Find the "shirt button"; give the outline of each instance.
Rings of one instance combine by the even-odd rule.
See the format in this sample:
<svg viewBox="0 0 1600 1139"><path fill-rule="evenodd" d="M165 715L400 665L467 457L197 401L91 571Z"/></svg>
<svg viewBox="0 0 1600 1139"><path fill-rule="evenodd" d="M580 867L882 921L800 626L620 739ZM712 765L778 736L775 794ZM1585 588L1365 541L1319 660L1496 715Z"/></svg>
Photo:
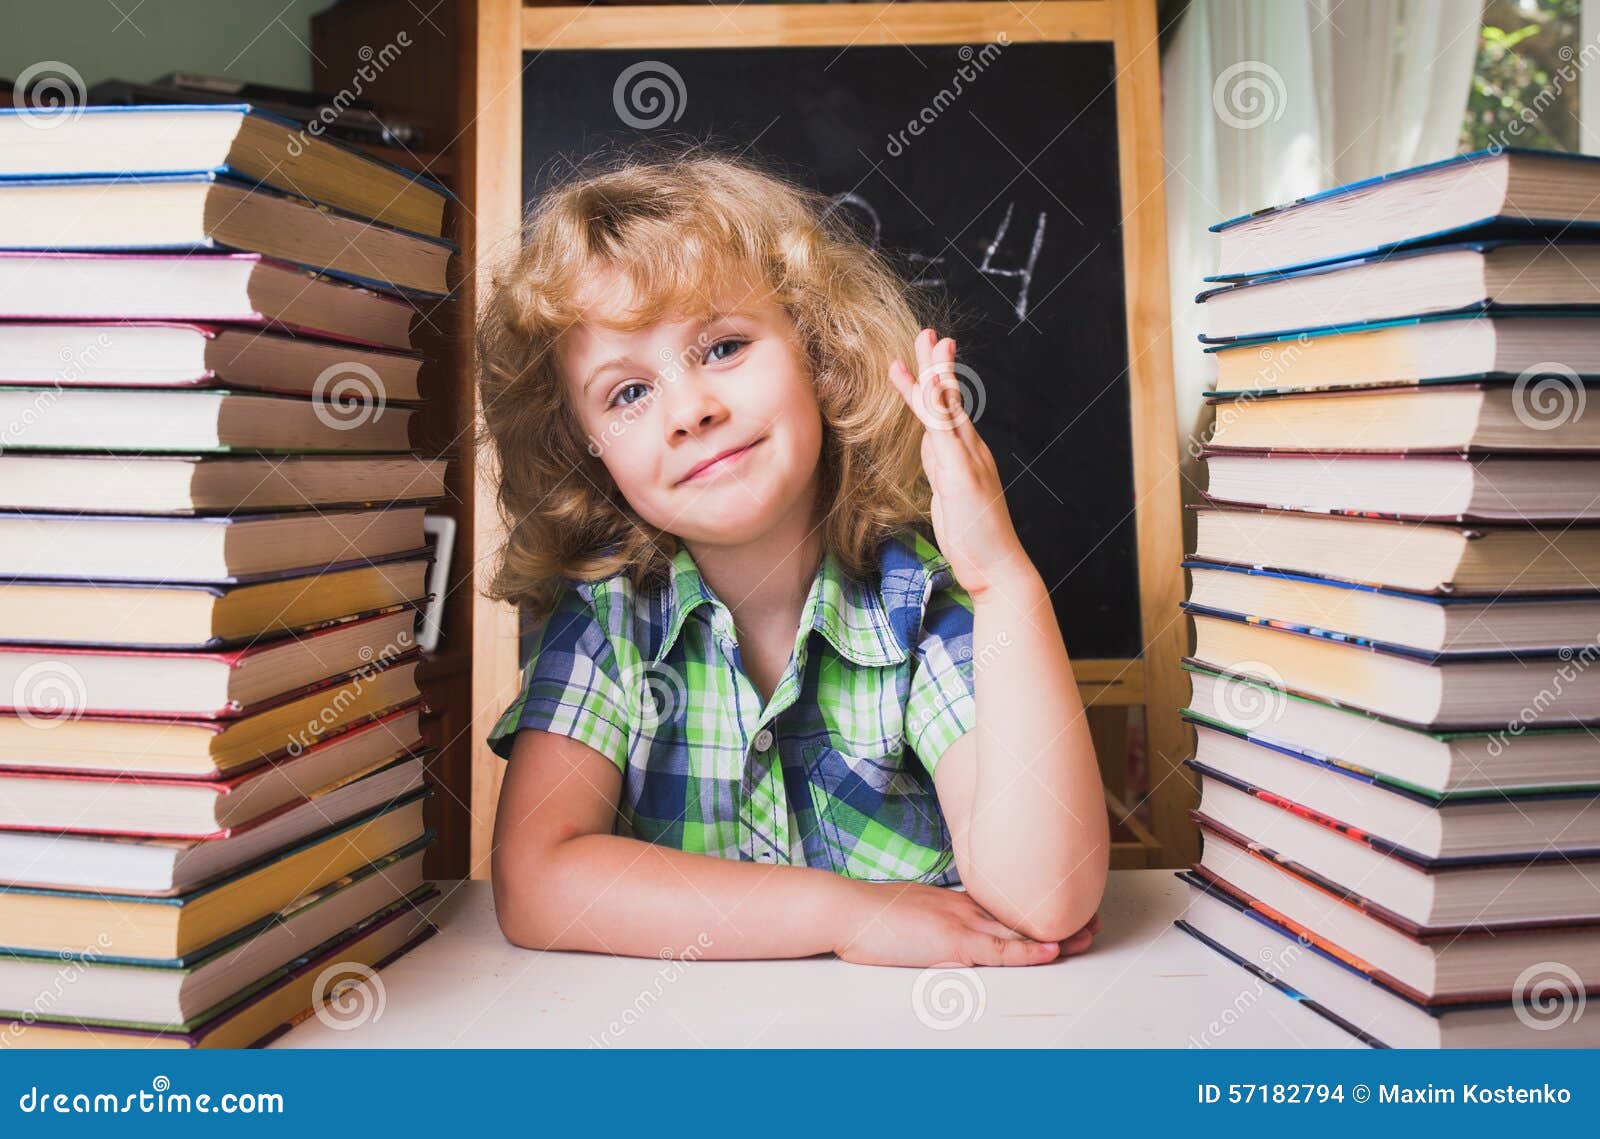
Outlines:
<svg viewBox="0 0 1600 1139"><path fill-rule="evenodd" d="M757 751L763 752L769 749L773 743L773 734L770 729L763 728L755 737L753 743Z"/></svg>

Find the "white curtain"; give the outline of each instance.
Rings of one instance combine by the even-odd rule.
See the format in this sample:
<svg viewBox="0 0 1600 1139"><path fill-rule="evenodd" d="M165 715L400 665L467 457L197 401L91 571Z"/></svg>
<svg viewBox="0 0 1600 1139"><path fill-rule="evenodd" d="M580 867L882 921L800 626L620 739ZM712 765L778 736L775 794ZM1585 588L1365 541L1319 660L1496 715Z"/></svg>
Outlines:
<svg viewBox="0 0 1600 1139"><path fill-rule="evenodd" d="M1164 127L1172 320L1179 430L1190 501L1196 496L1193 442L1201 437L1206 413L1202 395L1213 384L1214 368L1196 339L1202 324L1193 298L1215 267L1217 238L1207 228L1218 221L1361 178L1448 157L1456 152L1476 55L1483 0L1192 0L1163 59Z"/></svg>

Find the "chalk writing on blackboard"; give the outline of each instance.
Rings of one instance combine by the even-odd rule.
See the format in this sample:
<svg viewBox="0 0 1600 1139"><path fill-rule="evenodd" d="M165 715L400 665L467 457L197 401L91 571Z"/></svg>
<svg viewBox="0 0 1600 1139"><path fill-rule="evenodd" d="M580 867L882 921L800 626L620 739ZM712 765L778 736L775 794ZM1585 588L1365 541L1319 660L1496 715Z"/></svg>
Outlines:
<svg viewBox="0 0 1600 1139"><path fill-rule="evenodd" d="M1015 302L1011 303L1018 323L1026 321L1028 306L1034 271L1042 248L1047 219L1046 211L1039 211L1025 264L1017 268L1003 268L994 264L994 259L1011 225L1015 203L1008 201L1004 215L992 239L985 247L981 262L976 268L978 272L990 277L1011 278L1018 282ZM881 216L868 199L853 190L834 194L831 200L834 205L855 210L864 215L870 227L870 243L875 249L880 245L882 232ZM945 283L939 268L945 260L942 254L932 256L916 251L909 251L906 255L911 264L918 266L917 274L911 283L920 287L938 287Z"/></svg>
<svg viewBox="0 0 1600 1139"><path fill-rule="evenodd" d="M1007 203L1005 215L993 240L986 248L982 262L978 267L978 271L992 276L1015 277L1020 283L1014 309L1019 323L1026 320L1028 300L1034 269L1042 246L1047 216L1044 210L1039 212L1026 265L1017 269L1002 269L992 265L992 260L1011 223L1014 203Z"/></svg>

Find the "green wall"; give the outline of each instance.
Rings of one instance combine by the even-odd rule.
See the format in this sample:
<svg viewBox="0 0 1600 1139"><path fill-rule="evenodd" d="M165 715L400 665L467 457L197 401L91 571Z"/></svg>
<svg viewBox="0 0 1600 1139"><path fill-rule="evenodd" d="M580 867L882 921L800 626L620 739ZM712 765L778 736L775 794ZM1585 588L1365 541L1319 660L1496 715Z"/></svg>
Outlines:
<svg viewBox="0 0 1600 1139"><path fill-rule="evenodd" d="M185 70L302 88L311 86L310 17L331 5L332 0L141 0L0 0L0 78L14 80L34 64L59 61L72 67L88 86L111 77L145 82L170 71Z"/></svg>

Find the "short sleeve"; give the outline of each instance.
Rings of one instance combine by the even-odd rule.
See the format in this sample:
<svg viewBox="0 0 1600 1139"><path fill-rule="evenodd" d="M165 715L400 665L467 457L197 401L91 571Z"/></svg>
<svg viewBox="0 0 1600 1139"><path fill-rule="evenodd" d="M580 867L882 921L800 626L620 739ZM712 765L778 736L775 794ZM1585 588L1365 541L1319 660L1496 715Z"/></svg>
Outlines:
<svg viewBox="0 0 1600 1139"><path fill-rule="evenodd" d="M919 641L914 652L905 720L909 743L930 774L948 747L977 725L972 646L973 626L972 600L965 590L954 582L934 592L928 601Z"/></svg>
<svg viewBox="0 0 1600 1139"><path fill-rule="evenodd" d="M521 691L490 732L488 744L501 757L509 760L516 734L523 729L540 729L570 737L595 749L625 772L628 756L628 717L615 654L602 625L580 595L568 589L538 632L533 652L523 672Z"/></svg>

